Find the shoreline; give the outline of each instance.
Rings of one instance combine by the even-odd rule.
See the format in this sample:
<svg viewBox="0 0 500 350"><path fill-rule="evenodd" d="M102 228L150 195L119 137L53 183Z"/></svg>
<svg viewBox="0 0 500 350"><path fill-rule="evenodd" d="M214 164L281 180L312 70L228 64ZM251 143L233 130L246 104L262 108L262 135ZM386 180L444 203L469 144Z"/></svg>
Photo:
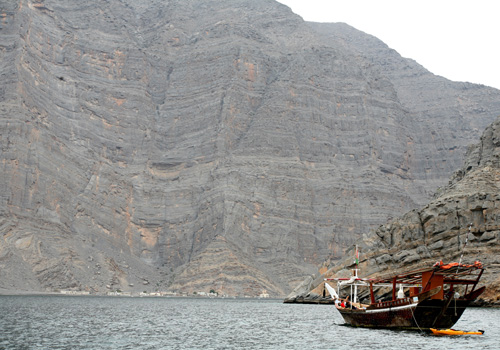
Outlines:
<svg viewBox="0 0 500 350"><path fill-rule="evenodd" d="M54 292L32 291L19 291L0 289L0 297L5 296L52 296L75 297L105 297L138 298L182 298L205 299L247 299L270 300L283 300L283 297L269 297L265 298L256 296L255 297L249 296L220 296L186 295L181 295L165 294L161 295L157 294L146 294L139 292L111 293L100 293L68 292Z"/></svg>
<svg viewBox="0 0 500 350"><path fill-rule="evenodd" d="M0 296L26 296L47 295L64 295L62 294L57 292L53 292L33 291L16 291L12 290L0 289Z"/></svg>
<svg viewBox="0 0 500 350"><path fill-rule="evenodd" d="M305 298L293 299L286 299L278 297L271 297L267 298L243 296L219 296L183 295L142 295L138 292L134 293L122 294L95 293L89 294L70 293L56 292L30 291L19 291L0 289L0 297L7 296L51 296L74 297L103 297L126 298L179 298L202 299L217 299L246 300L261 300L265 301L278 300L285 304L329 305L334 303L330 300L326 300L322 298L319 300L313 300ZM477 300L467 307L472 308L500 308L500 303L485 302L484 300Z"/></svg>

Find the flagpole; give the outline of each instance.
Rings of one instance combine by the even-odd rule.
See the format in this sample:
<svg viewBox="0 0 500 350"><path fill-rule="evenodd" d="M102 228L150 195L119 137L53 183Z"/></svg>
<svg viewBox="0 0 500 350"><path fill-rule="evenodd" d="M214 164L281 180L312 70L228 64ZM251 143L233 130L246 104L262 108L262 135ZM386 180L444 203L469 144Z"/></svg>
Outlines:
<svg viewBox="0 0 500 350"><path fill-rule="evenodd" d="M359 262L359 256L358 245L355 245L355 256L356 272L356 276L357 278L357 273Z"/></svg>

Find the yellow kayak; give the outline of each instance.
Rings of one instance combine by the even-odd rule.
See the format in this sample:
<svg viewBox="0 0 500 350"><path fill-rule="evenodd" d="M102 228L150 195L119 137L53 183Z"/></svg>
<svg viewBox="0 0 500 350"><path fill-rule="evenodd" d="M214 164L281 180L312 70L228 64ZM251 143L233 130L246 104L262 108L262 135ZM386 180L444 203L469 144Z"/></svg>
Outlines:
<svg viewBox="0 0 500 350"><path fill-rule="evenodd" d="M430 328L433 333L437 335L481 335L485 332L483 330L473 331L465 331L450 329L438 329Z"/></svg>

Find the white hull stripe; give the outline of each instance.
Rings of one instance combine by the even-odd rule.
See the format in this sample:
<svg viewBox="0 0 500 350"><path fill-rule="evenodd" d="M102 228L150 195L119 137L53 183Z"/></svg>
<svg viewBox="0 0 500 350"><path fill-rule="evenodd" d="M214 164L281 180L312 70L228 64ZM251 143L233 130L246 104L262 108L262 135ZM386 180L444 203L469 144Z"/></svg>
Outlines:
<svg viewBox="0 0 500 350"><path fill-rule="evenodd" d="M401 306L385 308L381 309L368 310L364 311L367 313L376 313L394 311L401 310L415 307L419 304L417 303L413 303L415 304L412 304Z"/></svg>

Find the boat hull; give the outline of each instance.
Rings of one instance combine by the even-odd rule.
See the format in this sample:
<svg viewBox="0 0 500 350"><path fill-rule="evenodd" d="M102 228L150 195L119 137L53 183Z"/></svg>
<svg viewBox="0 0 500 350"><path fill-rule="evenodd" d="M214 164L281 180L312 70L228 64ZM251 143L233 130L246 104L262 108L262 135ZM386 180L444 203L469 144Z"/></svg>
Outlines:
<svg viewBox="0 0 500 350"><path fill-rule="evenodd" d="M458 299L453 301L447 306L445 300L433 300L429 299L418 303L402 305L395 305L390 307L367 309L368 310L339 308L338 309L346 324L357 327L382 328L409 329L451 328L460 318L471 300Z"/></svg>

